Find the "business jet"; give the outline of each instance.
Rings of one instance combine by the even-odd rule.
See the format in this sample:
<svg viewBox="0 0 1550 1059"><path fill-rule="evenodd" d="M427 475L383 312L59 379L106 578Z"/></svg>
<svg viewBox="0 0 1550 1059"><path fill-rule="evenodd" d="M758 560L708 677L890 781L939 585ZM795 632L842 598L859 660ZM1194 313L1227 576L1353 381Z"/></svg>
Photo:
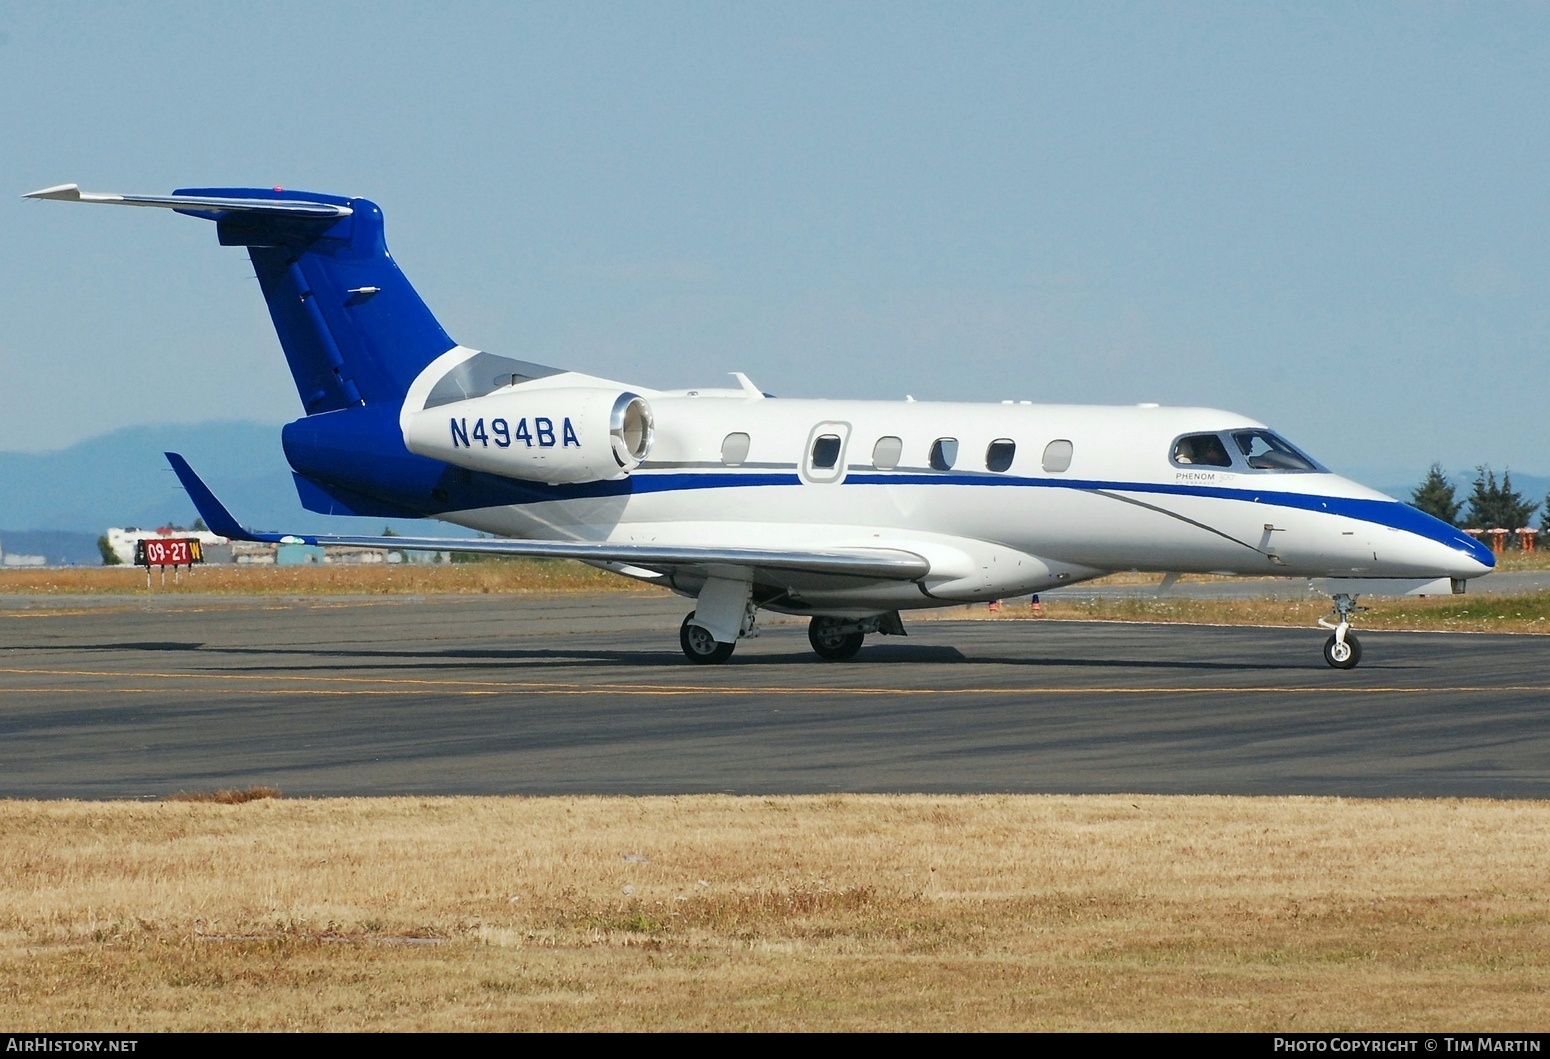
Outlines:
<svg viewBox="0 0 1550 1059"><path fill-rule="evenodd" d="M1039 593L1125 570L1157 572L1324 578L1333 603L1323 655L1331 667L1351 669L1362 655L1350 623L1362 593L1456 592L1495 565L1491 551L1440 520L1335 474L1264 424L1227 411L1183 407L774 399L739 372L732 387L661 390L462 347L449 337L388 254L380 207L366 199L275 189L194 188L159 197L89 193L72 184L35 191L28 198L168 209L215 222L219 244L247 248L306 414L282 429L283 445L303 507L314 512L387 518L435 518L495 535L484 539L264 533L243 528L179 454L167 458L210 529L232 539L570 558L672 590L695 601L679 631L683 654L694 663L724 663L764 610L808 617L811 647L824 660L850 659L870 634L903 635L902 612Z"/></svg>

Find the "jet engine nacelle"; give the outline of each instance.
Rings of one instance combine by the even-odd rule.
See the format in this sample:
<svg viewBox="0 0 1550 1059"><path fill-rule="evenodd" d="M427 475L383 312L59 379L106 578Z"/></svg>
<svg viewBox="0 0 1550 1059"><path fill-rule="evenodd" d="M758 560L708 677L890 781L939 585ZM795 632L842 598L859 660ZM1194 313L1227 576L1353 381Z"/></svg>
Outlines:
<svg viewBox="0 0 1550 1059"><path fill-rule="evenodd" d="M610 388L586 387L527 388L518 386L471 399L439 405L408 416L402 429L408 450L462 467L512 478L556 484L622 479L646 457L652 441L653 419L649 404L639 395Z"/></svg>

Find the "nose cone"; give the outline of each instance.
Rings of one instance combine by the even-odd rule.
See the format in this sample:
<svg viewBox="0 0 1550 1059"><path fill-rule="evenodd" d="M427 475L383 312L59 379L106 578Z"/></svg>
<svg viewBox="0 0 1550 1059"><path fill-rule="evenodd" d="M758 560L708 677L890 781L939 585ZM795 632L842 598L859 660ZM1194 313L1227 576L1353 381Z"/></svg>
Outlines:
<svg viewBox="0 0 1550 1059"><path fill-rule="evenodd" d="M1489 548L1457 528L1411 506L1351 482L1336 480L1338 489L1349 490L1345 498L1322 496L1319 504L1335 513L1370 524L1367 540L1374 565L1367 576L1395 578L1474 578L1488 573L1495 567L1495 556ZM1348 522L1341 532L1349 541L1353 536ZM1354 539L1363 540L1359 532Z"/></svg>
<svg viewBox="0 0 1550 1059"><path fill-rule="evenodd" d="M1455 531L1462 542L1455 545L1464 552L1470 562L1478 566L1478 571L1476 575L1489 572L1495 565L1495 557L1492 551L1474 538L1462 533Z"/></svg>
<svg viewBox="0 0 1550 1059"><path fill-rule="evenodd" d="M1433 517L1409 508L1412 515L1403 529L1419 540L1413 540L1413 560L1424 556L1424 564L1435 568L1438 575L1456 578L1470 578L1489 573L1495 566L1495 556L1491 550L1473 537L1454 527Z"/></svg>
<svg viewBox="0 0 1550 1059"><path fill-rule="evenodd" d="M1447 532L1431 539L1447 549L1448 576L1456 578L1470 578L1488 573L1495 567L1495 557L1491 550L1472 537L1442 523Z"/></svg>

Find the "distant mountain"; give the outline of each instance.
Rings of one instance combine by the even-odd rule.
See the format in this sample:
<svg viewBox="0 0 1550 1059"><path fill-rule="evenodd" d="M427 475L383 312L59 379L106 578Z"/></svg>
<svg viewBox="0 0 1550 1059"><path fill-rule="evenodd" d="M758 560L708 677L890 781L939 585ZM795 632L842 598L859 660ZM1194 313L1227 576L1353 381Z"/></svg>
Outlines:
<svg viewBox="0 0 1550 1059"><path fill-rule="evenodd" d="M376 533L383 529L383 520L330 517L307 512L300 506L280 442L280 426L248 422L212 422L190 425L143 426L123 429L47 454L0 452L0 527L0 548L25 555L21 540L29 531L61 531L89 535L92 542L110 526L190 525L198 515L162 455L166 451L181 452L244 525L309 532ZM471 537L472 532L435 522L400 520L392 526L397 531ZM65 545L57 542L30 553L50 555Z"/></svg>
<svg viewBox="0 0 1550 1059"><path fill-rule="evenodd" d="M49 566L100 565L101 557L96 541L98 535L93 533L50 530L19 531L0 529L0 551L10 556L43 556Z"/></svg>

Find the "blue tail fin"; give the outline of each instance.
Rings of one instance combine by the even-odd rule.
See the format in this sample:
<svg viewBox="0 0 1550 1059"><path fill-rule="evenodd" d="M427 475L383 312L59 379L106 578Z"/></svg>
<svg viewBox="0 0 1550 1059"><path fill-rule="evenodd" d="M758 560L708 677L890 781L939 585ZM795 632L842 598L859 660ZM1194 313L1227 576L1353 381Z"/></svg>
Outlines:
<svg viewBox="0 0 1550 1059"><path fill-rule="evenodd" d="M365 404L398 404L422 368L455 345L390 257L385 242L382 211L369 200L292 191L239 188L189 188L173 194L233 203L232 210L190 209L178 211L216 221L220 244L247 247L282 347L308 416ZM348 209L345 216L319 216L237 206L251 200L266 203L324 203Z"/></svg>

